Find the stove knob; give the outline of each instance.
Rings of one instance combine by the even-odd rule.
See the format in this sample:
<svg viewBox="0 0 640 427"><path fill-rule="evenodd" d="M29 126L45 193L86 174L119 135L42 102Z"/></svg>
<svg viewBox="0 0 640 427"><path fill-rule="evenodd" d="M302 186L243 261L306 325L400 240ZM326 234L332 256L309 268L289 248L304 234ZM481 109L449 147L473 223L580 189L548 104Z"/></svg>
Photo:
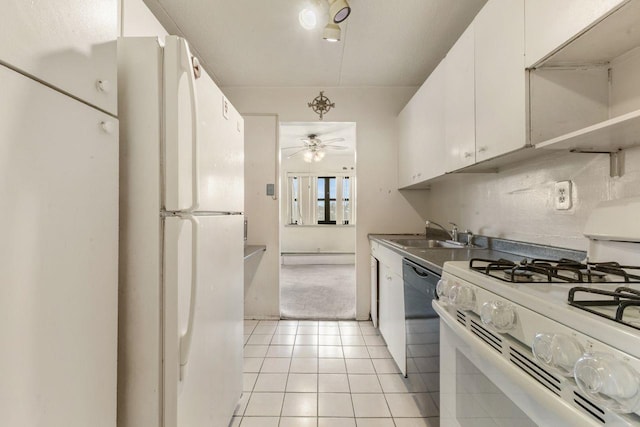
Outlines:
<svg viewBox="0 0 640 427"><path fill-rule="evenodd" d="M469 286L459 284L453 287L450 291L449 297L451 304L457 308L457 309L470 311L476 308L476 300L474 290Z"/></svg>
<svg viewBox="0 0 640 427"><path fill-rule="evenodd" d="M436 286L436 293L440 302L444 305L448 305L450 303L449 296L450 291L453 285L449 280L445 279L440 279Z"/></svg>
<svg viewBox="0 0 640 427"><path fill-rule="evenodd" d="M542 365L566 377L573 377L575 363L583 355L584 351L580 343L574 338L570 336L562 334L556 334L540 333L535 336L532 346L532 351L535 358Z"/></svg>
<svg viewBox="0 0 640 427"><path fill-rule="evenodd" d="M591 400L615 412L622 413L631 413L640 410L640 377L633 367L623 361L615 359L612 355L600 353L584 354L576 363L574 371L575 379L579 388Z"/></svg>
<svg viewBox="0 0 640 427"><path fill-rule="evenodd" d="M485 303L484 303L480 311L481 319L484 324L492 327L499 332L504 333L514 328L516 323L516 314L513 305L502 301L490 301Z"/></svg>

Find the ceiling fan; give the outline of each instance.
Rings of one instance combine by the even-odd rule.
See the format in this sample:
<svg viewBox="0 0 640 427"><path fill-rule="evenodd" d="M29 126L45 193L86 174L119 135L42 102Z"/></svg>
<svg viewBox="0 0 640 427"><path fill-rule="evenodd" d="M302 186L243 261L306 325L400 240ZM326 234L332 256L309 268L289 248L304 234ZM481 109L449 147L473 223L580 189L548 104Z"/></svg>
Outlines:
<svg viewBox="0 0 640 427"><path fill-rule="evenodd" d="M289 159L301 154L303 155L303 159L308 163L321 161L325 155L325 150L345 150L349 147L342 145L335 145L335 144L346 140L342 137L325 140L320 139L317 134L310 134L305 138L301 138L302 145L284 148L284 150L292 149L296 149L296 151L286 157Z"/></svg>

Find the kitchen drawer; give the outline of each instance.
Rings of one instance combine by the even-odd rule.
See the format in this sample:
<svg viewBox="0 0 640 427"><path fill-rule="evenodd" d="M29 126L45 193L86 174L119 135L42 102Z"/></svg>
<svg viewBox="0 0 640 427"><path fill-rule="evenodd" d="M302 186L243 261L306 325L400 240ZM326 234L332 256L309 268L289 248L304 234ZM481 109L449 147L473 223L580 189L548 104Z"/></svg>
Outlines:
<svg viewBox="0 0 640 427"><path fill-rule="evenodd" d="M390 249L387 248L382 245L379 245L376 257L380 263L389 268L390 272L402 277L402 263L403 257L399 254Z"/></svg>

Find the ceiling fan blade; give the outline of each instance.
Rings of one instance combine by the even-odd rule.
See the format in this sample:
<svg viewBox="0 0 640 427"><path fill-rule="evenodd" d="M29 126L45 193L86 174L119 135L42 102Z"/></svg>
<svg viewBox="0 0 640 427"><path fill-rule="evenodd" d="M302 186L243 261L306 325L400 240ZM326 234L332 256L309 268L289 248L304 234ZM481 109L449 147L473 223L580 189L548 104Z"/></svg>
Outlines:
<svg viewBox="0 0 640 427"><path fill-rule="evenodd" d="M334 143L337 142L341 142L345 141L345 139L341 137L337 138L333 138L325 141L324 139L322 142L323 145L328 144Z"/></svg>
<svg viewBox="0 0 640 427"><path fill-rule="evenodd" d="M344 146L338 146L331 145L327 146L323 146L322 149L335 150L346 150L350 147Z"/></svg>
<svg viewBox="0 0 640 427"><path fill-rule="evenodd" d="M307 149L307 147L305 146L293 146L291 147L283 147L282 150L299 149Z"/></svg>
<svg viewBox="0 0 640 427"><path fill-rule="evenodd" d="M303 148L287 156L287 159L289 159L296 156L297 155L306 151L308 151L307 148Z"/></svg>

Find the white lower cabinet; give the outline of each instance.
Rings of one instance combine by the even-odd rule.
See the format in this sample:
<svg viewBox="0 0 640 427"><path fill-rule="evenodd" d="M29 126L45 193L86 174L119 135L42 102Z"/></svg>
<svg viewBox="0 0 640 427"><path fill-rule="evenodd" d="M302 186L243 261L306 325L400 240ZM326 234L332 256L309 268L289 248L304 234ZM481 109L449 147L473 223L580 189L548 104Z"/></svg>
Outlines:
<svg viewBox="0 0 640 427"><path fill-rule="evenodd" d="M116 410L118 295L118 120L5 67L0 65L0 144L2 177L0 181L0 234L4 243L0 248L0 311L2 315L0 365L0 426L56 427L112 427L116 425Z"/></svg>
<svg viewBox="0 0 640 427"><path fill-rule="evenodd" d="M380 331L394 360L402 373L406 375L406 339L404 297L404 285L402 275L402 256L382 246L377 246L372 254L378 261L378 298L379 302L378 311L378 323ZM372 250L374 245L379 245L373 241Z"/></svg>

